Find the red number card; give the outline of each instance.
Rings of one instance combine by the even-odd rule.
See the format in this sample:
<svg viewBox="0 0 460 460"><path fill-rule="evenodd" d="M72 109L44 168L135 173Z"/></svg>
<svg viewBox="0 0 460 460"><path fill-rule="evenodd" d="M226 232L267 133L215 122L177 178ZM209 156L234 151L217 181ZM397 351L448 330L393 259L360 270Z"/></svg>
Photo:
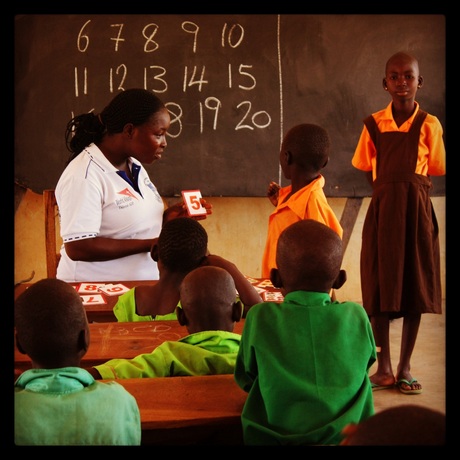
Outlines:
<svg viewBox="0 0 460 460"><path fill-rule="evenodd" d="M99 291L100 287L104 286L104 283L82 283L77 287L79 288L76 288L78 293L83 294L95 294L99 293Z"/></svg>
<svg viewBox="0 0 460 460"><path fill-rule="evenodd" d="M124 285L120 283L116 284L106 284L100 287L99 290L100 291L106 295L110 296L119 295L120 295L129 290L129 288Z"/></svg>
<svg viewBox="0 0 460 460"><path fill-rule="evenodd" d="M106 302L102 295L103 294L95 294L93 295L82 295L80 296L84 305L93 305L106 304Z"/></svg>
<svg viewBox="0 0 460 460"><path fill-rule="evenodd" d="M183 190L182 193L183 199L187 206L188 213L190 217L197 216L206 215L207 213L206 209L202 206L200 200L202 197L200 190Z"/></svg>

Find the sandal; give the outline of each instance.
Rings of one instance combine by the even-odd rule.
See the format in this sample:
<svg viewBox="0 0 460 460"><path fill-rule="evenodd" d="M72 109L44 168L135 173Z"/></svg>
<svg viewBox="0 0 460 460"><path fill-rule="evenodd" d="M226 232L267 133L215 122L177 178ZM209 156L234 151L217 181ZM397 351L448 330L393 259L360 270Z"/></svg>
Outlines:
<svg viewBox="0 0 460 460"><path fill-rule="evenodd" d="M413 383L418 383L417 379L413 378L409 381L405 379L399 379L396 383L396 385L401 393L410 395L413 394L420 394L424 391L423 390L422 388L413 388ZM403 385L406 385L410 387L410 389L403 388Z"/></svg>

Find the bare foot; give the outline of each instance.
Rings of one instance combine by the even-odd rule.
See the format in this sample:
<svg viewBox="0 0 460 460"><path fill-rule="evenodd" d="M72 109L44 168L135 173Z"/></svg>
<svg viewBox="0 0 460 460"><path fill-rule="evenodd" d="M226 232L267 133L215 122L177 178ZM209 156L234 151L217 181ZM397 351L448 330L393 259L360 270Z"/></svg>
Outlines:
<svg viewBox="0 0 460 460"><path fill-rule="evenodd" d="M395 377L391 374L380 374L376 373L369 377L371 382L374 386L380 386L382 387L391 386L395 385L396 381Z"/></svg>

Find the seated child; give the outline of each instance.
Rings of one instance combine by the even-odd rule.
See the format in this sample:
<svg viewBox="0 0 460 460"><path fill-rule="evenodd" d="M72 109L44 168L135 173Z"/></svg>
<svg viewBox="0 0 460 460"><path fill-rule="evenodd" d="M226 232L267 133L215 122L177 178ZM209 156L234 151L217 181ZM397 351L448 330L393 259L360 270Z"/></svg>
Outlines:
<svg viewBox="0 0 460 460"><path fill-rule="evenodd" d="M350 422L357 423L374 414L373 396L368 371L376 359L376 348L369 320L363 306L352 302L331 302L330 288L339 289L346 280L346 272L340 269L342 261L342 240L336 231L316 220L306 219L292 224L281 233L277 247L277 268L272 269L270 278L274 286L279 287L284 297L283 303L263 302L249 309L245 322L234 374L237 384L248 393L241 417L245 445L326 445L337 444L342 440L341 429Z"/></svg>
<svg viewBox="0 0 460 460"><path fill-rule="evenodd" d="M14 312L15 324L15 334L18 350L31 358L33 368L22 373L16 381L14 387L14 439L16 445L140 445L141 439L140 413L135 398L117 382L96 382L92 376L79 365L88 348L90 339L86 313L80 296L72 286L59 279L42 279L31 286L16 299Z"/></svg>
<svg viewBox="0 0 460 460"><path fill-rule="evenodd" d="M112 379L220 374L232 374L233 372L241 336L233 332L235 323L241 319L243 307L241 302L235 299L235 284L231 275L223 268L212 266L197 267L185 276L180 287L181 307L176 307L178 322L187 328L188 335L176 341L165 341L149 353L142 354L130 359L113 359L87 370L97 379Z"/></svg>
<svg viewBox="0 0 460 460"><path fill-rule="evenodd" d="M348 446L400 446L404 445L421 446L446 445L446 418L445 414L426 407L415 405L401 405L386 409L357 424L349 424L341 431L345 437L340 444Z"/></svg>
<svg viewBox="0 0 460 460"><path fill-rule="evenodd" d="M207 250L208 236L203 226L193 218L184 217L171 220L164 224L156 243L152 246L151 257L158 263L159 279L156 284L137 286L120 296L113 310L118 321L145 321L177 319L176 310L179 300L179 287L185 275L193 269L201 265L212 265L224 268L231 274L235 282L237 292L246 309L262 300L257 291L233 263L217 255L210 255Z"/></svg>

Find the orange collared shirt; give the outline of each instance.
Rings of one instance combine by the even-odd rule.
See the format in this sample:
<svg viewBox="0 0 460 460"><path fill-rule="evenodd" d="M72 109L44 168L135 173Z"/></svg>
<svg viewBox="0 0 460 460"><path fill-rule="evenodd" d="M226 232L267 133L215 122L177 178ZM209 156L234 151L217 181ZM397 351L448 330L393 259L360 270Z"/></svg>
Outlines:
<svg viewBox="0 0 460 460"><path fill-rule="evenodd" d="M294 194L286 201L283 200L291 191L292 185L284 187L279 190L278 205L269 217L268 232L262 262L262 278L269 278L271 268L276 268L276 249L278 240L282 231L290 225L298 221L306 219L314 219L327 225L338 233L342 238L343 230L340 223L329 204L323 190L325 182L324 177L320 175L318 178Z"/></svg>
<svg viewBox="0 0 460 460"><path fill-rule="evenodd" d="M418 158L415 173L426 176L429 175L438 176L445 175L446 171L446 155L443 137L443 131L442 126L438 118L428 113L427 116L421 128L418 151ZM376 178L376 150L365 125L364 126L352 160L352 165L358 169L365 171L372 171L374 181ZM419 109L419 105L416 101L416 109L413 115L398 128L392 116L392 101L385 109L372 114L376 122L380 132L396 131L403 132L408 132Z"/></svg>

